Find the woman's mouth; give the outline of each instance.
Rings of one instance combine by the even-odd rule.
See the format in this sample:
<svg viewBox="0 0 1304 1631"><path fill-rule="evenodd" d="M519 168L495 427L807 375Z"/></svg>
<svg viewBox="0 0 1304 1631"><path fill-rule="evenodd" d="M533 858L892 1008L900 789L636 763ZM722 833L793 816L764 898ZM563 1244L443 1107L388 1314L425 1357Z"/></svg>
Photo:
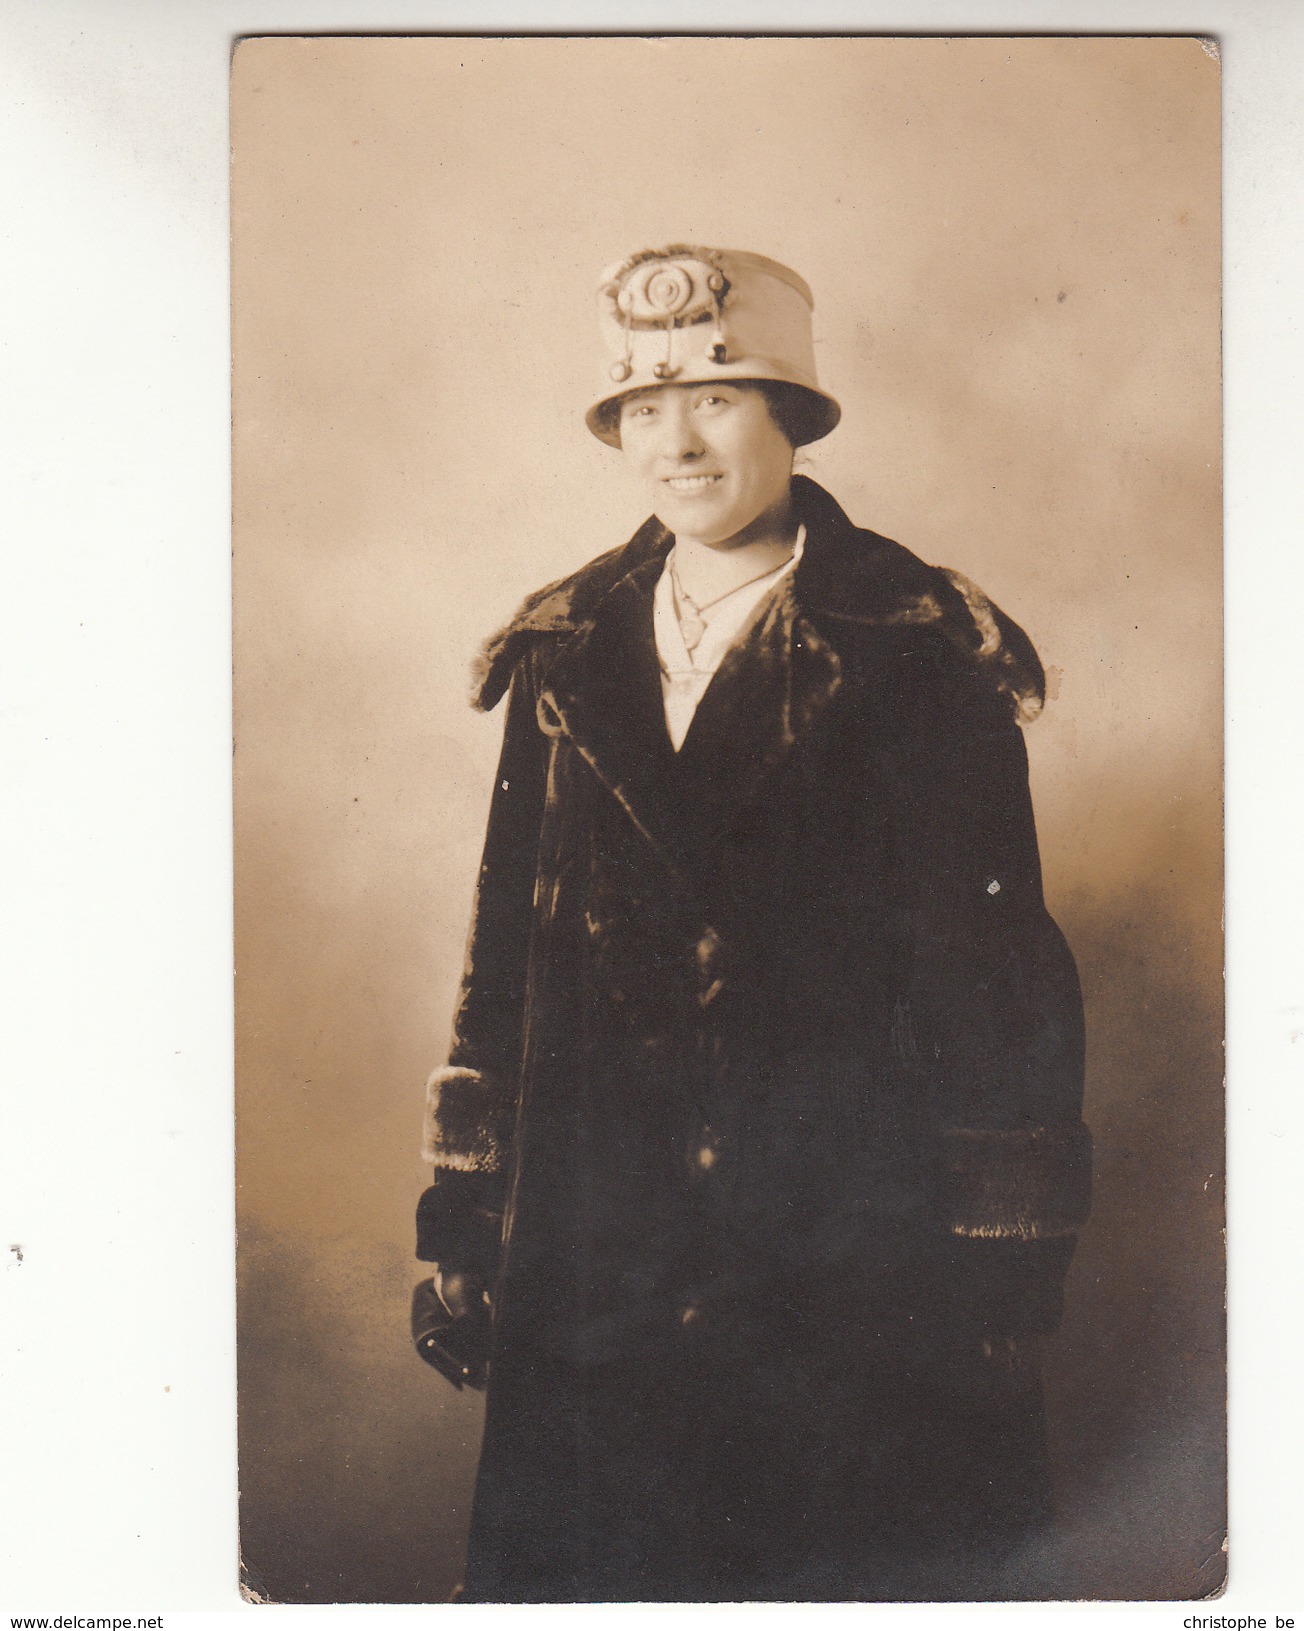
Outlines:
<svg viewBox="0 0 1304 1631"><path fill-rule="evenodd" d="M665 484L674 492L688 494L703 491L721 481L723 477L717 474L701 475L695 475L664 478Z"/></svg>

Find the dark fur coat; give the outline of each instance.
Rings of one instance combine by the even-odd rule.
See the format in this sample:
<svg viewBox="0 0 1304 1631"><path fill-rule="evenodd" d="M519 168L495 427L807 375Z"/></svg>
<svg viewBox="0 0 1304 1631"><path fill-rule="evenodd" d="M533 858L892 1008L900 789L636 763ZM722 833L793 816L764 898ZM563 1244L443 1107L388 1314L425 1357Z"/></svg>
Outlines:
<svg viewBox="0 0 1304 1631"><path fill-rule="evenodd" d="M1074 961L1044 905L1020 722L1041 705L1042 669L1026 636L970 584L853 525L823 489L797 477L793 493L808 536L802 561L711 682L678 755L665 731L652 626L652 595L671 538L652 520L626 545L532 597L486 651L477 702L510 701L450 1062L431 1078L426 1151L437 1172L422 1254L454 1263L486 1255L469 1217L504 1216L496 1262L495 1341L467 1588L479 1599L944 1597L982 1594L984 1570L1045 1516L1045 1442L1026 1339L1056 1327L1063 1278L1088 1201L1090 1144L1080 1118L1084 1042Z"/></svg>

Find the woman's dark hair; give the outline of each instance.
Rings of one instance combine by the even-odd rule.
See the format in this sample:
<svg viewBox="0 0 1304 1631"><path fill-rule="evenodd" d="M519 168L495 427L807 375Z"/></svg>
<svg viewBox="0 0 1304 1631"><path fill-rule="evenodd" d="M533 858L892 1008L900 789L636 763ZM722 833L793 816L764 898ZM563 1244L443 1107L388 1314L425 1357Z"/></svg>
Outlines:
<svg viewBox="0 0 1304 1631"><path fill-rule="evenodd" d="M821 433L814 423L816 405L823 406L819 398L802 386L778 381L745 382L765 396L772 420L794 450L812 440Z"/></svg>
<svg viewBox="0 0 1304 1631"><path fill-rule="evenodd" d="M803 386L781 381L742 379L723 379L720 384L757 391L765 398L772 420L780 432L794 449L816 439L826 432L826 406L823 400ZM618 441L622 395L603 404L600 417L603 427L615 433Z"/></svg>

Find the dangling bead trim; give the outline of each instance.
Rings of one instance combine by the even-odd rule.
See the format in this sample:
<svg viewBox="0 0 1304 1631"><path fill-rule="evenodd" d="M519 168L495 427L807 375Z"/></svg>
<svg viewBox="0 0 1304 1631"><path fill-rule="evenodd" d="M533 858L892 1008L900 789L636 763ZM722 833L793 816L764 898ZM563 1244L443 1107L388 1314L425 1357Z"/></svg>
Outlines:
<svg viewBox="0 0 1304 1631"><path fill-rule="evenodd" d="M715 317L711 341L707 351L707 360L717 364L724 364L727 360L727 349L723 332L723 304L725 281L722 273L717 270L707 280L714 299Z"/></svg>
<svg viewBox="0 0 1304 1631"><path fill-rule="evenodd" d="M667 339L665 361L655 365L653 371L656 378L663 380L673 378L680 370L672 365L675 320L673 314L666 318L666 329Z"/></svg>
<svg viewBox="0 0 1304 1631"><path fill-rule="evenodd" d="M632 317L627 305L625 309L624 328L625 352L624 358L611 365L609 375L617 383L622 382L632 374Z"/></svg>

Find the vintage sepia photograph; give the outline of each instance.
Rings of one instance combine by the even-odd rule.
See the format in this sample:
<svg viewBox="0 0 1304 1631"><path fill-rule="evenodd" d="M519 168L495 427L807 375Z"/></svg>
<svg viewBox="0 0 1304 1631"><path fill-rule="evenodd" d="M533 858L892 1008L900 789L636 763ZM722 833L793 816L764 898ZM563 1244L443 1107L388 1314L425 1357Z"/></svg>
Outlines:
<svg viewBox="0 0 1304 1631"><path fill-rule="evenodd" d="M231 65L239 1535L245 1595L267 1603L970 1602L1200 1600L1228 1574L1223 1163L1220 60L1197 37L280 36L241 39Z"/></svg>

